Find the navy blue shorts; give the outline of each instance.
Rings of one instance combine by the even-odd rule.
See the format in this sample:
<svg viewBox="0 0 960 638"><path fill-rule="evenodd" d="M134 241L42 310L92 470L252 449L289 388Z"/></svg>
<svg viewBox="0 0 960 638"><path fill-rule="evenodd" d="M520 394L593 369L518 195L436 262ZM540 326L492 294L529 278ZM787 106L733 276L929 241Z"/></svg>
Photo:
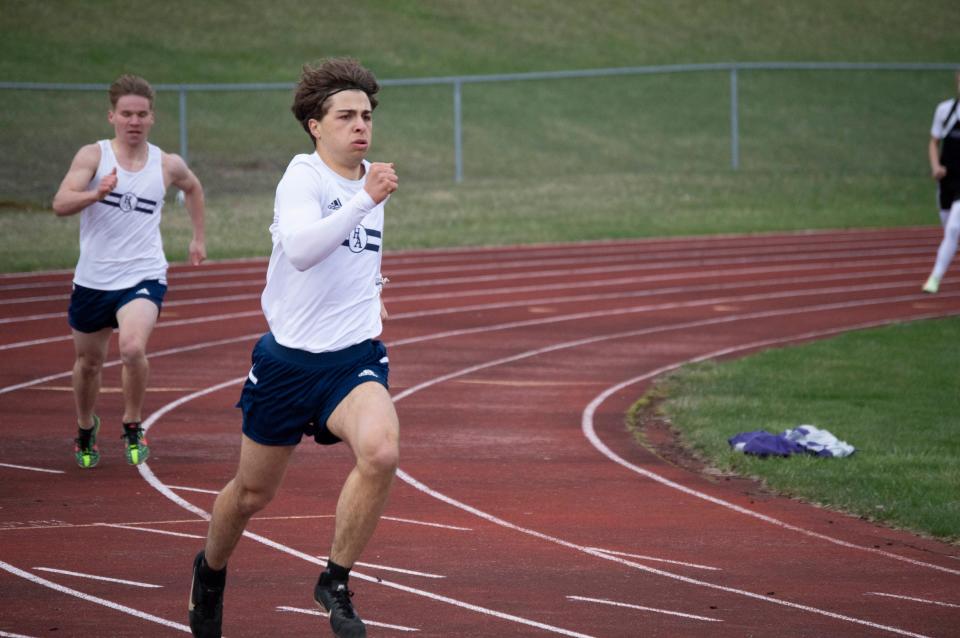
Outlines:
<svg viewBox="0 0 960 638"><path fill-rule="evenodd" d="M162 308L162 303L168 287L157 280L145 280L128 289L106 291L87 288L74 283L68 311L68 320L71 327L82 333L94 333L108 327L118 329L117 313L122 307L133 300L142 298L153 302L158 308L158 313Z"/></svg>
<svg viewBox="0 0 960 638"><path fill-rule="evenodd" d="M388 388L388 359L385 346L378 340L368 340L339 351L314 353L288 348L277 343L270 332L259 339L252 352L252 366L237 405L243 412L243 433L257 443L274 446L298 445L304 435L311 436L320 444L331 445L341 440L327 429L327 420L339 403L357 386L366 382L377 382Z"/></svg>
<svg viewBox="0 0 960 638"><path fill-rule="evenodd" d="M939 205L941 210L950 210L954 202L960 199L960 176L955 176L955 173L960 172L960 166L955 167L948 167L948 175L938 182L938 197Z"/></svg>

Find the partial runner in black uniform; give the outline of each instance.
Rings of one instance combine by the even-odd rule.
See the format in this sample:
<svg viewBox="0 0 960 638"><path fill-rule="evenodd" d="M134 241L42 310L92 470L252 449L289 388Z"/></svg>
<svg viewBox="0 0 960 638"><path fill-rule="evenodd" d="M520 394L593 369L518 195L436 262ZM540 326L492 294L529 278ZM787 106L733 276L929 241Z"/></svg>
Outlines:
<svg viewBox="0 0 960 638"><path fill-rule="evenodd" d="M935 110L928 150L932 176L938 183L938 199L941 222L944 229L944 235L939 247L934 267L922 290L933 295L938 292L940 283L956 252L960 235L960 69L955 76L957 87L957 97L940 103Z"/></svg>

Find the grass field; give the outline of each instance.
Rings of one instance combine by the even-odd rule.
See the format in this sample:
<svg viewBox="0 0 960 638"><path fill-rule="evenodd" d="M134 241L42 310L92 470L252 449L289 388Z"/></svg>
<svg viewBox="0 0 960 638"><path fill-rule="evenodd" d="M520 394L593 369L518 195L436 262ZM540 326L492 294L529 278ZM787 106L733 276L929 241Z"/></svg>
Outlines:
<svg viewBox="0 0 960 638"><path fill-rule="evenodd" d="M808 229L910 226L937 223L925 152L933 107L956 88L950 71L752 71L739 73L740 170L730 169L729 75L719 72L464 85L464 183L454 184L452 96L448 86L386 87L378 110L372 159L395 161L402 181L388 211L387 244L390 249ZM155 83L295 82L302 63L332 55L357 56L383 79L694 63L793 61L960 63L960 43L949 29L935 27L956 10L952 0L806 0L801 2L664 0L527 1L361 0L350 3L232 0L135 4L112 0L0 0L0 81L108 83L123 71L141 74ZM936 421L936 440L956 439L958 382L955 373L958 323L949 321L871 332L734 362L697 366L663 383L670 417L699 450L727 468L764 477L774 489L956 540L958 455L932 454L924 437L898 439L898 455L874 455L873 412L858 409L872 402L890 427L923 432ZM74 152L83 144L111 135L104 92L0 91L0 272L73 267L77 256L77 219L55 219L48 205ZM208 253L213 259L267 254L274 185L293 153L309 151L304 134L289 113L289 91L189 93L190 164L205 184L208 203ZM778 465L729 456L724 437L744 428L702 397L722 394L755 410L748 417L773 429L826 414L820 424L869 452L835 465L804 458ZM831 400L848 413L820 412L816 393L797 394L785 413L769 394L790 370L819 369L825 387L847 387L848 379L868 384ZM176 94L160 93L153 141L170 152L179 149ZM170 259L184 260L189 230L186 212L171 202L165 210L164 237ZM901 348L915 349L921 375L874 381L877 356L897 361ZM727 378L739 375L768 377L772 386L747 395ZM862 369L818 365L821 361L865 357ZM952 492L919 494L919 484ZM862 339L875 339L871 352L862 351ZM929 416L929 405L951 409ZM780 467L787 477L762 474Z"/></svg>
<svg viewBox="0 0 960 638"><path fill-rule="evenodd" d="M659 381L651 394L668 397L659 407L691 448L720 469L759 478L773 490L890 525L918 530L945 540L960 541L960 438L956 435L960 407L960 371L956 366L957 344L960 340L960 318L899 325L847 334L828 341L766 351L741 360L690 365ZM736 433L763 429L775 434L807 423L827 430L858 449L851 458L829 459L807 456L762 459L732 451L726 440Z"/></svg>
<svg viewBox="0 0 960 638"><path fill-rule="evenodd" d="M382 93L372 157L396 162L402 180L387 226L392 248L785 229L935 224L924 146L933 105L954 90L950 72L751 71L739 73L741 167L730 169L729 76L721 72L464 85L464 183L454 185L452 94L449 86L387 87ZM0 0L0 80L108 83L122 71L138 72L156 83L203 82L294 82L303 62L334 54L357 55L383 79L728 61L950 62L960 60L960 47L940 30L924 28L953 6L949 2L901 3L892 0L784 3L743 0L717 3L608 0L592 3L589 20L579 2L519 2L366 1L342 5L275 2L269 12L247 0L134 6L120 2ZM188 94L189 160L208 192L212 258L265 253L263 230L271 215L272 188L292 154L306 150L306 137L289 113L289 91ZM0 235L0 271L69 266L77 258L72 226L42 214L78 146L109 134L103 93L0 91L0 222L5 228L30 226L30 251L11 233ZM176 94L160 94L153 140L168 151L179 149ZM172 259L183 258L177 222L165 228Z"/></svg>

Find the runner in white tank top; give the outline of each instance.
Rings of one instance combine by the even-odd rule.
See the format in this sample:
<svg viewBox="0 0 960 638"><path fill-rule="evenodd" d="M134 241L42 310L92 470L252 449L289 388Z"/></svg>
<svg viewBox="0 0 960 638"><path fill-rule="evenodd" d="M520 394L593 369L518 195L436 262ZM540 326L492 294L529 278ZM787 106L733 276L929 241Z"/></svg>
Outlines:
<svg viewBox="0 0 960 638"><path fill-rule="evenodd" d="M118 327L123 373L123 430L127 462L136 466L147 459L149 451L140 423L149 369L146 353L147 342L158 317L166 287L166 264L159 227L166 187L172 184L181 190L195 231L189 248L190 262L198 266L206 257L204 230L204 198L201 183L178 155L167 154L147 141L154 119L154 91L144 79L124 74L110 86L111 108L107 115L116 135L111 139L83 146L76 154L54 198L52 207L59 217L80 213L80 256L74 276L74 288L68 313L76 353L73 382L78 428L74 457L82 468L95 467L100 457L97 438L100 422L94 411L101 382L101 372L113 329Z"/></svg>
<svg viewBox="0 0 960 638"><path fill-rule="evenodd" d="M129 171L120 166L109 140L101 140L98 144L100 151L100 160L96 172L86 187L91 192L108 175L116 171L117 186L102 199L84 208L80 218L80 257L74 274L74 283L97 290L117 290L132 287L144 280L153 279L166 283L167 262L163 250L160 226L165 190L160 148L147 143L148 152L145 166L138 171Z"/></svg>

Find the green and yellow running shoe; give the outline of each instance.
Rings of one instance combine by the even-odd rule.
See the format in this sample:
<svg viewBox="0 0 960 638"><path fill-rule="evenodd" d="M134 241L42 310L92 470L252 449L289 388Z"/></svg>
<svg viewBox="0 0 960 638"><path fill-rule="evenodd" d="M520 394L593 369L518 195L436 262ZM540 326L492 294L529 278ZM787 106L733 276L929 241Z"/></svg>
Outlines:
<svg viewBox="0 0 960 638"><path fill-rule="evenodd" d="M127 462L131 465L139 465L145 462L149 456L149 448L140 422L123 423L124 432L120 437L124 439L125 447L125 454Z"/></svg>
<svg viewBox="0 0 960 638"><path fill-rule="evenodd" d="M96 466L100 459L100 453L97 444L97 436L100 425L100 420L95 414L93 417L94 422L93 427L89 430L78 428L78 436L75 440L75 458L79 467L84 468L91 468Z"/></svg>

